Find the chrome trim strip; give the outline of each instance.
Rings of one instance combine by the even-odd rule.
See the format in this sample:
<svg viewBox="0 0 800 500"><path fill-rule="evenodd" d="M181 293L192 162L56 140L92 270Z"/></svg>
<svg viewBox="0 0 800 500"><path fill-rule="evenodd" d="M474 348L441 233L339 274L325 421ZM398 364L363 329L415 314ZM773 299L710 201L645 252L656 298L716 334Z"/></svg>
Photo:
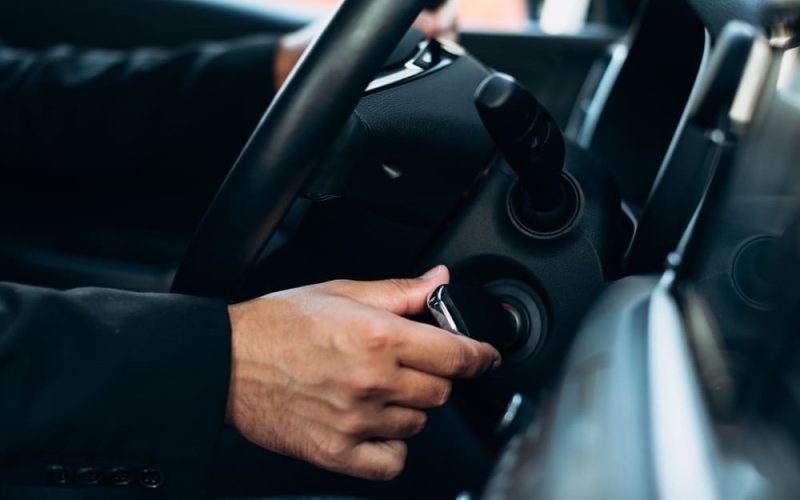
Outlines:
<svg viewBox="0 0 800 500"><path fill-rule="evenodd" d="M662 278L651 298L649 309L648 332L649 384L654 473L656 485L656 497L662 500L722 500L717 487L714 464L717 451L714 443L709 419L705 408L680 312L670 289L675 278L674 271L669 270Z"/></svg>
<svg viewBox="0 0 800 500"><path fill-rule="evenodd" d="M369 92L396 84L419 75L427 71L432 71L446 66L451 64L453 60L467 53L465 49L456 43L446 39L436 39L431 41L424 41L419 44L419 49L410 60L406 62L402 68L396 71L374 79L368 86L365 92ZM432 52L431 48L435 43L442 52L442 56L439 62L432 67L427 69L414 63L421 57Z"/></svg>
<svg viewBox="0 0 800 500"><path fill-rule="evenodd" d="M458 331L458 327L448 308L442 299L441 294L442 291L440 287L430 298L428 302L428 307L438 326L444 330L456 334L462 335L462 333Z"/></svg>
<svg viewBox="0 0 800 500"><path fill-rule="evenodd" d="M425 70L411 62L405 64L404 68L395 72L379 78L374 79L369 85L366 90L368 92L397 83L420 74Z"/></svg>

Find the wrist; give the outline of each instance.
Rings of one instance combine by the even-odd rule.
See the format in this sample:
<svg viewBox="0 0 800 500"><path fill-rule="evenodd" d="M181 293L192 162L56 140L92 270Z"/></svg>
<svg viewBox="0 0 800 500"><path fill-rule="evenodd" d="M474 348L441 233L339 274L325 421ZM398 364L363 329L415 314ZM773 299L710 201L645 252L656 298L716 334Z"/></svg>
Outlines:
<svg viewBox="0 0 800 500"><path fill-rule="evenodd" d="M229 384L226 404L225 417L225 424L235 427L235 400L237 393L237 385L236 381L239 367L237 362L240 358L239 351L239 346L241 341L242 305L231 305L227 306L231 332L230 369Z"/></svg>

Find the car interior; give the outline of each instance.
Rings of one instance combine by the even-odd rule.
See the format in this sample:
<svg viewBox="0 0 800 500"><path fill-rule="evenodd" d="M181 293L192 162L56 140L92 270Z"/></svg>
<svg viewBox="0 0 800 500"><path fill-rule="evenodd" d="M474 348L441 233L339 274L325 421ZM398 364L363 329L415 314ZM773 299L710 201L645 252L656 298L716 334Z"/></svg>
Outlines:
<svg viewBox="0 0 800 500"><path fill-rule="evenodd" d="M501 369L476 380L458 382L449 408L463 425L447 439L472 461L488 464L486 475L451 467L445 489L419 482L376 498L450 498L529 499L751 499L796 498L800 477L800 400L797 273L800 265L800 177L796 167L800 116L800 2L788 0L611 0L587 2L577 31L551 32L532 14L546 2L530 2L531 19L515 29L464 27L457 40L431 39L409 28L425 0L342 0L327 27L288 80L238 156L215 172L186 170L157 189L128 178L124 187L107 178L88 189L64 170L50 188L13 170L0 185L0 196L18 209L0 217L0 280L60 288L105 287L147 292L176 292L237 301L288 288L340 278L367 280L412 275L440 262L450 268L453 282L432 296L425 322L496 345L505 358ZM0 37L10 46L40 48L62 43L115 49L161 46L296 30L313 20L318 11L257 0L1 0ZM334 481L315 483L298 477L296 490L272 492L279 495L351 495ZM254 468L253 450L226 453L227 471ZM237 488L220 488L227 497L265 494L242 479ZM419 463L436 468L436 450L425 449Z"/></svg>

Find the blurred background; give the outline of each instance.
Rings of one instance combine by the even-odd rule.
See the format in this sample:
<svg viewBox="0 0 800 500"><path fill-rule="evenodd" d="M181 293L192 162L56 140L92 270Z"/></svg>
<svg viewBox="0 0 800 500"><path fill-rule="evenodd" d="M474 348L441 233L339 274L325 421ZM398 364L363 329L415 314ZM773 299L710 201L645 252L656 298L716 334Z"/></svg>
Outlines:
<svg viewBox="0 0 800 500"><path fill-rule="evenodd" d="M543 31L554 33L575 33L583 29L587 22L595 22L619 24L624 22L624 4L629 3L622 0L456 0L458 12L459 26L468 29L490 29L516 31L522 31L534 24L538 25ZM262 3L272 7L309 13L321 14L338 4L340 0L251 0L255 3Z"/></svg>
<svg viewBox="0 0 800 500"><path fill-rule="evenodd" d="M531 8L535 9L542 0L489 0L460 0L458 5L459 13L459 21L462 26L469 27L491 27L511 29L520 29L526 25L531 14ZM321 13L332 8L339 3L339 0L296 0L289 2L282 0L260 0L264 3L272 6L302 9L315 9Z"/></svg>

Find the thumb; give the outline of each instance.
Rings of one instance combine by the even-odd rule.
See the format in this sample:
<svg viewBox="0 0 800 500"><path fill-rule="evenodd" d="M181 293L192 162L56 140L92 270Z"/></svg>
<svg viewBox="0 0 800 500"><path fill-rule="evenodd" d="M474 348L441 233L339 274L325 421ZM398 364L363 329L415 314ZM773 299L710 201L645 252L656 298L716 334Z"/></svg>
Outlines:
<svg viewBox="0 0 800 500"><path fill-rule="evenodd" d="M348 297L364 305L388 311L398 315L405 316L420 314L425 310L429 296L435 289L441 285L449 283L449 271L446 266L440 265L430 270L418 278L410 279L394 279L370 282L342 281L332 282L327 285L328 292Z"/></svg>

